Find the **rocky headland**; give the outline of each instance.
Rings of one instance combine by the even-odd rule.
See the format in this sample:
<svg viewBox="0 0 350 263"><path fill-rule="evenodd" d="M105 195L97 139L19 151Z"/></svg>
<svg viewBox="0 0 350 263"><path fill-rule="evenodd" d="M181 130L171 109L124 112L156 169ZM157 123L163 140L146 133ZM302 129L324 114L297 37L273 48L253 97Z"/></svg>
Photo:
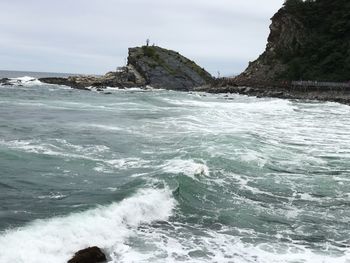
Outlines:
<svg viewBox="0 0 350 263"><path fill-rule="evenodd" d="M265 51L254 61L249 63L247 69L235 78L228 78L216 79L210 89L201 89L210 92L224 92L237 93L262 97L274 97L292 99L299 99L331 101L350 104L350 2L342 0L335 0L331 1L323 0L310 1L294 0L286 0L283 6L271 19L270 32Z"/></svg>
<svg viewBox="0 0 350 263"><path fill-rule="evenodd" d="M322 82L345 82L350 81L350 1L338 0L329 1L325 0L304 1L300 0L287 0L279 11L273 16L268 41L265 52L256 60L250 63L247 69L235 79L239 83L244 83L273 82L307 80Z"/></svg>
<svg viewBox="0 0 350 263"><path fill-rule="evenodd" d="M143 87L150 86L153 88L159 88L183 91L188 91L198 87L208 85L212 83L213 79L209 73L192 61L181 55L177 52L156 46L143 46L141 47L129 48L127 65L119 68L115 71L109 72L103 76L73 76L66 78L44 78L38 79L42 82L50 84L66 85L78 89L88 89L92 87L103 89L107 87L127 88L132 87Z"/></svg>

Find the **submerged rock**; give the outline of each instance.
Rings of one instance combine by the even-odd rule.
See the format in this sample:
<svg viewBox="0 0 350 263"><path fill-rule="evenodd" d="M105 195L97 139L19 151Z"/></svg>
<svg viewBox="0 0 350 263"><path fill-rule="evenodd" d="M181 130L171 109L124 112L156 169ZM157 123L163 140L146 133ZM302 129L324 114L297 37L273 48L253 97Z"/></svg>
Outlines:
<svg viewBox="0 0 350 263"><path fill-rule="evenodd" d="M106 262L106 260L107 260L105 255L101 250L101 249L95 246L94 247L90 247L79 251L75 253L74 257L67 262L70 263L93 263Z"/></svg>
<svg viewBox="0 0 350 263"><path fill-rule="evenodd" d="M0 79L0 85L5 86L13 86L13 83L11 83L9 78L4 78Z"/></svg>

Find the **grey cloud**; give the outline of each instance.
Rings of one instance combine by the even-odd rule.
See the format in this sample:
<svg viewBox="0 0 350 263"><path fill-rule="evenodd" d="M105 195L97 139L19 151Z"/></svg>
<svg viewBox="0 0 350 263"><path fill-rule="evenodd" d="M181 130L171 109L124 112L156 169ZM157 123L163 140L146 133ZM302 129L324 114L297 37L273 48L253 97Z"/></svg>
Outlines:
<svg viewBox="0 0 350 263"><path fill-rule="evenodd" d="M265 47L270 17L275 13L282 4L284 0L216 0L179 0L175 1L163 0L63 0L59 1L49 0L2 0L0 4L0 31L2 35L0 42L0 68L7 69L70 72L93 73L103 73L124 63L128 47L143 44L146 38L151 38L151 42L164 47L174 49L193 59L214 74L219 70L224 74L231 74L243 70L249 61L255 58Z"/></svg>

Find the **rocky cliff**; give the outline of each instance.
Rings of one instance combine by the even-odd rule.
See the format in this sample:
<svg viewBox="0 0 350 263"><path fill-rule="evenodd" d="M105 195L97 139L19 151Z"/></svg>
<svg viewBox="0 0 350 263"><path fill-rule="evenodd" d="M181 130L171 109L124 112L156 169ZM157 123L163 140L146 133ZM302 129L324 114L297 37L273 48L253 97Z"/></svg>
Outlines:
<svg viewBox="0 0 350 263"><path fill-rule="evenodd" d="M211 75L192 61L179 54L178 52L161 48L156 46L142 46L144 47L131 48L129 49L128 66L131 67L143 77L146 83L156 88L163 88L177 90L190 90L190 89L208 84L212 81Z"/></svg>
<svg viewBox="0 0 350 263"><path fill-rule="evenodd" d="M89 87L96 87L102 89L105 87L116 87L120 88L152 86L154 88L161 88L175 90L182 90L186 91L209 84L213 81L211 75L192 61L181 55L177 52L154 46L144 46L129 49L128 60L127 66L118 68L117 71L109 72L103 76L74 76L67 78L43 78L39 80L45 83L64 85L79 89L86 89Z"/></svg>
<svg viewBox="0 0 350 263"><path fill-rule="evenodd" d="M287 69L287 66L280 57L283 52L291 53L296 48L301 46L306 36L303 24L295 17L287 13L283 7L272 18L272 23L270 27L270 33L266 47L266 49L263 54L259 56L257 60L250 62L248 68L241 74L237 77L237 81L242 82L253 83L251 84L257 83L274 81L280 77Z"/></svg>
<svg viewBox="0 0 350 263"><path fill-rule="evenodd" d="M349 80L350 76L350 2L343 0L319 0L313 1L291 0L287 0L284 5L272 18L272 22L265 52L256 60L250 63L247 69L235 79L238 84L244 84L267 83L276 81L295 80L342 81Z"/></svg>

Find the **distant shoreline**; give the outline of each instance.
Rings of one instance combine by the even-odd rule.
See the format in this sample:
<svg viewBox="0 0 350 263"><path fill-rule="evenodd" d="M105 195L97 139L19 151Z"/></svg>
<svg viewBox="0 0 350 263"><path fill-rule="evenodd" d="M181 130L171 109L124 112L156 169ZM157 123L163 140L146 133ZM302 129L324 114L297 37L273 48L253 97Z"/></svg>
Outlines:
<svg viewBox="0 0 350 263"><path fill-rule="evenodd" d="M27 76L38 78L51 77L67 77L75 75L88 75L86 74L69 73L53 72L43 72L31 71L11 70L0 70L0 78L17 78Z"/></svg>
<svg viewBox="0 0 350 263"><path fill-rule="evenodd" d="M335 102L343 104L350 105L350 88L319 88L315 87L311 88L297 87L292 87L288 85L267 85L269 84L262 85L236 84L232 83L224 85L223 83L213 83L213 84L188 90L188 92L203 92L215 94L237 94L256 97L260 98L264 97L284 99L314 101L324 101ZM70 86L67 82L69 78L61 75L61 77L48 77L47 81L51 79L55 82L50 84L64 85L73 89L92 90L88 88ZM29 74L33 72L8 72L11 74L18 74L14 77L10 76L6 78L20 78L25 76L36 77L32 75L35 75L47 74L51 73L44 73L36 72L36 74ZM96 87L97 91L105 91L104 87ZM6 80L0 85L6 85ZM0 75L5 71L0 71ZM15 84L8 84L11 86ZM139 87L141 88L147 88L146 87ZM61 74L60 72L55 74ZM232 79L233 83L234 79Z"/></svg>
<svg viewBox="0 0 350 263"><path fill-rule="evenodd" d="M239 83L236 78L221 78L219 79L215 79L212 84L206 85L205 86L191 89L188 91L196 91L220 94L225 93L229 93L260 97L269 97L273 98L318 101L324 101L335 102L350 105L350 88L344 87L325 87L321 88L313 87L293 87L289 84L273 83ZM18 78L28 76L35 78L52 78L56 82L59 80L63 81L61 84L65 85L64 80L67 81L69 76L77 76L77 74L69 73L40 72L28 71L22 71L0 70L0 79L5 78ZM66 85L73 88L77 88L68 84ZM98 87L102 90L103 90L103 87ZM58 83L51 83L54 84L60 84Z"/></svg>

